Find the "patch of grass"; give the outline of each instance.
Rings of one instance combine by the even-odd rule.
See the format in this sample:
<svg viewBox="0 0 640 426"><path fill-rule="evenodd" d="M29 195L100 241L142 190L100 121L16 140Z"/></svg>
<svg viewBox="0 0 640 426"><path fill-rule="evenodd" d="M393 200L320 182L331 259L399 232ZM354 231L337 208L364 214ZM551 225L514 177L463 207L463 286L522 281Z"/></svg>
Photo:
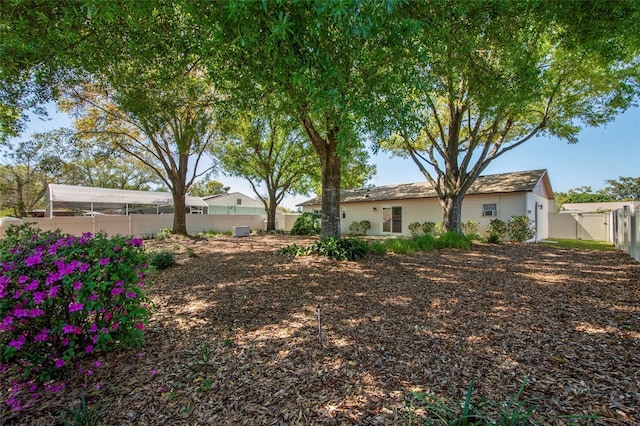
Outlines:
<svg viewBox="0 0 640 426"><path fill-rule="evenodd" d="M103 424L103 414L99 406L89 407L86 401L84 393L81 396L81 401L80 406L74 409L70 409L71 418L67 419L66 416L66 411L61 412L61 421L64 426L95 426Z"/></svg>
<svg viewBox="0 0 640 426"><path fill-rule="evenodd" d="M508 400L500 401L490 400L483 397L477 398L472 397L475 379L472 379L462 400L456 399L443 399L425 392L413 392L412 397L407 404L407 412L412 425L417 419L424 420L424 425L457 425L461 426L478 425L520 425L537 424L532 418L537 407L534 399L522 399L523 392L529 376L526 376L516 393ZM599 415L567 415L553 418L575 421L579 419L598 419Z"/></svg>
<svg viewBox="0 0 640 426"><path fill-rule="evenodd" d="M539 243L541 244L556 247L567 249L587 250L610 251L615 251L615 246L607 242L599 241L582 240L562 239L547 239Z"/></svg>
<svg viewBox="0 0 640 426"><path fill-rule="evenodd" d="M160 270L176 265L176 260L174 255L171 251L162 250L164 251L154 252L149 254L149 262L155 269Z"/></svg>

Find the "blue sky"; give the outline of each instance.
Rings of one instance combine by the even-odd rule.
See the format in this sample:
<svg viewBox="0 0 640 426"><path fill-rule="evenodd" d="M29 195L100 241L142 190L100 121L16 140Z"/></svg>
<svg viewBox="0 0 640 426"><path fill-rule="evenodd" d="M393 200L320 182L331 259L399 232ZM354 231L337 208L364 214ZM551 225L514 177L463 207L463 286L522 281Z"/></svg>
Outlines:
<svg viewBox="0 0 640 426"><path fill-rule="evenodd" d="M547 138L535 138L496 159L482 174L490 174L547 168L554 192L563 192L583 186L591 186L594 191L604 188L606 179L616 179L621 176L640 177L640 107L635 107L628 110L606 125L596 128L584 128L579 135L579 144L569 144L562 140ZM417 182L426 180L415 165L410 159L393 158L383 152L371 157L377 168L377 174L370 182L377 186L382 185ZM68 118L61 114L51 114L51 119L46 122L34 117L24 135L70 125ZM232 192L241 192L252 197L256 196L247 182L238 178L230 178L220 174L215 179L230 187ZM303 196L288 196L281 205L292 208L309 197Z"/></svg>

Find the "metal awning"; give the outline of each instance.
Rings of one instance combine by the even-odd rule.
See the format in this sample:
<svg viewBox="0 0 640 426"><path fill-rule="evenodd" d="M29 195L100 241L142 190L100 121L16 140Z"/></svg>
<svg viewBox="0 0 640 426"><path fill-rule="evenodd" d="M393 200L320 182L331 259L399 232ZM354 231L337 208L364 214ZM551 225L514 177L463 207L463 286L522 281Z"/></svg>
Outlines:
<svg viewBox="0 0 640 426"><path fill-rule="evenodd" d="M173 206L173 195L168 192L157 192L100 188L58 184L48 184L47 195L46 216L51 217L53 209L66 208L93 211L127 209L132 207L151 206ZM208 207L207 203L199 197L185 196L186 207Z"/></svg>

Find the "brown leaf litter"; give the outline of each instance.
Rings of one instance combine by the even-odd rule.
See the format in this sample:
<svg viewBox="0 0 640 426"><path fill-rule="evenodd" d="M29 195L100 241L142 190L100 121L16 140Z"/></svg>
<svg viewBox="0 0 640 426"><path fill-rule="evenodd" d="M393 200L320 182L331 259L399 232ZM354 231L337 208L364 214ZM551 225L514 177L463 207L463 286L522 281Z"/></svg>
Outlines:
<svg viewBox="0 0 640 426"><path fill-rule="evenodd" d="M179 238L144 243L148 250L169 249L177 254L180 264L154 275L150 295L157 306L142 347L113 355L91 376L70 376L65 391L41 396L33 406L13 415L0 407L0 419L11 425L47 425L60 423L60 411L77 408L83 391L90 407L100 406L107 425L187 425L410 424L411 391L421 391L462 401L470 381L475 378L474 395L496 401L509 400L528 376L523 398L535 400L535 419L547 425L567 422L558 416L600 414L599 420L580 420L580 424L638 424L640 420L640 265L623 253L568 250L531 244L476 245L470 250L441 250L408 255L371 256L356 262L341 262L315 256L291 258L276 254L276 249L290 244L309 245L312 239L280 235L254 235L244 238L219 237L195 239ZM322 348L318 339L317 305L321 306ZM9 378L4 376L1 395L6 401Z"/></svg>

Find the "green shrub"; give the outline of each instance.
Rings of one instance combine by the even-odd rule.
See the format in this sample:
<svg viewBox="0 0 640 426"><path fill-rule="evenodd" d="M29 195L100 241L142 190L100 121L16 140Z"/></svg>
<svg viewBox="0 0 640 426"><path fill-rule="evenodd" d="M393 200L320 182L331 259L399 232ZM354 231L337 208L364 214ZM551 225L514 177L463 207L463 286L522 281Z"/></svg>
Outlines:
<svg viewBox="0 0 640 426"><path fill-rule="evenodd" d="M290 256L303 256L308 254L308 249L297 245L294 242L294 244L283 247L278 250L278 254Z"/></svg>
<svg viewBox="0 0 640 426"><path fill-rule="evenodd" d="M151 266L158 270L162 270L175 265L176 263L176 259L173 253L166 250L152 253L149 256L149 262Z"/></svg>
<svg viewBox="0 0 640 426"><path fill-rule="evenodd" d="M490 234L488 238L487 237L487 242L493 244L498 244L502 241L500 237L496 234Z"/></svg>
<svg viewBox="0 0 640 426"><path fill-rule="evenodd" d="M532 238L535 236L535 231L532 227L532 223L530 219L526 216L512 216L507 225L507 232L511 241L522 242Z"/></svg>
<svg viewBox="0 0 640 426"><path fill-rule="evenodd" d="M172 229L170 228L165 228L158 231L155 236L155 239L161 241L171 236L172 232Z"/></svg>
<svg viewBox="0 0 640 426"><path fill-rule="evenodd" d="M365 256L369 252L369 248L367 242L359 239L348 238L339 240L338 247L342 255L345 260L356 260Z"/></svg>
<svg viewBox="0 0 640 426"><path fill-rule="evenodd" d="M293 235L318 235L320 232L320 215L316 213L306 212L300 215L296 220L294 224L290 233Z"/></svg>
<svg viewBox="0 0 640 426"><path fill-rule="evenodd" d="M422 223L416 222L410 223L408 227L411 233L411 237L418 237L421 233L426 234L433 234L436 228L436 222L427 222Z"/></svg>
<svg viewBox="0 0 640 426"><path fill-rule="evenodd" d="M466 222L461 224L463 233L466 235L469 234L478 234L479 230L479 222L471 220L471 221Z"/></svg>
<svg viewBox="0 0 640 426"><path fill-rule="evenodd" d="M401 254L414 254L417 250L417 245L413 239L401 238L392 238L384 241L387 251L394 253Z"/></svg>
<svg viewBox="0 0 640 426"><path fill-rule="evenodd" d="M491 220L487 231L489 235L489 242L496 244L501 242L507 232L507 226L505 222L500 219L496 218L496 219Z"/></svg>
<svg viewBox="0 0 640 426"><path fill-rule="evenodd" d="M79 237L49 231L45 232L27 225L8 229L4 239L0 240L0 362L14 369L26 378L36 378L43 382L60 376L84 354L100 351L112 351L122 347L137 346L141 344L145 327L150 316L150 302L144 293L147 257L142 246L142 240L116 236L108 238L105 234L94 235L86 233Z"/></svg>
<svg viewBox="0 0 640 426"><path fill-rule="evenodd" d="M362 220L364 221L357 222L353 221L350 226L349 229L351 234L354 235L366 235L367 231L371 228L371 223L367 220Z"/></svg>
<svg viewBox="0 0 640 426"><path fill-rule="evenodd" d="M431 222L427 221L423 223L421 227L424 234L431 234L434 232L436 225L436 223L435 222Z"/></svg>
<svg viewBox="0 0 640 426"><path fill-rule="evenodd" d="M417 237L422 229L422 225L418 222L413 222L408 225L408 228L410 232L412 237Z"/></svg>
<svg viewBox="0 0 640 426"><path fill-rule="evenodd" d="M368 252L367 243L361 240L348 238L344 239L336 239L331 237L316 242L309 247L309 252L312 253L340 260L355 260L364 256Z"/></svg>
<svg viewBox="0 0 640 426"><path fill-rule="evenodd" d="M382 255L386 254L387 250L387 248L383 241L373 241L368 244L368 246L369 252L374 253L378 255Z"/></svg>
<svg viewBox="0 0 640 426"><path fill-rule="evenodd" d="M386 248L387 251L399 254L413 254L419 251L426 251L435 249L452 248L469 249L471 246L471 241L464 236L454 232L443 234L437 238L430 234L421 235L416 237L408 238L399 238L387 239L382 243Z"/></svg>
<svg viewBox="0 0 640 426"><path fill-rule="evenodd" d="M297 246L295 244L279 249L277 253L292 256L301 256L315 254L328 257L339 260L356 260L363 257L369 252L369 248L367 242L362 240L350 238L341 239L330 238L323 240L319 240L315 242L307 248Z"/></svg>
<svg viewBox="0 0 640 426"><path fill-rule="evenodd" d="M481 234L477 233L468 233L470 234L465 234L465 236L468 240L473 241L477 241L481 242L484 241L484 237Z"/></svg>
<svg viewBox="0 0 640 426"><path fill-rule="evenodd" d="M448 232L441 235L437 240L437 248L446 248L469 249L471 246L471 241L463 235L456 232Z"/></svg>
<svg viewBox="0 0 640 426"><path fill-rule="evenodd" d="M440 235L444 233L445 232L444 223L441 221L439 221L434 224L432 233L435 235Z"/></svg>
<svg viewBox="0 0 640 426"><path fill-rule="evenodd" d="M418 237L415 237L411 239L412 244L417 250L421 250L426 251L431 250L435 248L437 244L437 239L430 234L425 234Z"/></svg>

